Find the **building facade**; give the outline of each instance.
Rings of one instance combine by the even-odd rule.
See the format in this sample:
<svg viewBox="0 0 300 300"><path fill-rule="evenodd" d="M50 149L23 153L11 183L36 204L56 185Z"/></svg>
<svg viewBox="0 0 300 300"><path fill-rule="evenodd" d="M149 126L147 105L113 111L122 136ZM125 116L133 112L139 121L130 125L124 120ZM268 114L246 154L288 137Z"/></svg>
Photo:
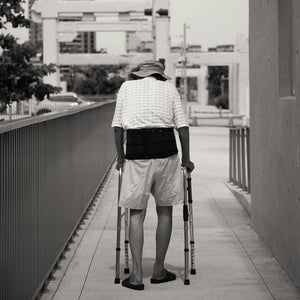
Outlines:
<svg viewBox="0 0 300 300"><path fill-rule="evenodd" d="M151 33L152 32L126 32L126 53L130 53L153 52L153 47L154 47L152 38Z"/></svg>
<svg viewBox="0 0 300 300"><path fill-rule="evenodd" d="M35 1L36 0L29 0L28 4L29 8L28 10L29 12L29 18L31 21L30 27L29 30L29 41L37 48L40 53L42 53L43 37L43 28L41 23L36 23L32 21L32 15L31 10L32 6Z"/></svg>
<svg viewBox="0 0 300 300"><path fill-rule="evenodd" d="M250 9L250 52L250 113L251 135L251 214L253 226L260 236L264 239L276 258L286 270L297 286L300 287L300 136L300 71L299 48L300 36L299 21L300 5L298 0L253 0L249 1Z"/></svg>
<svg viewBox="0 0 300 300"><path fill-rule="evenodd" d="M214 51L202 51L201 45L196 45L188 46L187 53L188 68L187 69L187 76L194 79L197 78L197 89L193 89L191 100L188 104L192 111L199 111L201 106L206 106L219 101L217 99L210 99L208 89L209 67L224 67L228 68L227 77L223 78L224 84L223 86L224 92L227 87L228 101L228 107L231 113L243 117L243 124L249 124L249 60L248 39L238 39L236 45L218 46L214 48ZM182 48L178 46L171 48L171 60L175 66L174 75L178 78L182 77L182 64L178 63L183 60L182 52ZM219 51L215 50L219 47Z"/></svg>
<svg viewBox="0 0 300 300"><path fill-rule="evenodd" d="M67 42L59 42L59 49L60 53L96 53L96 36L95 32L78 32L78 34L73 41ZM42 23L37 23L33 21L32 16L32 11L31 9L35 1L36 0L28 0L29 14L29 18L31 22L29 30L29 41L37 48L40 53L42 53L43 45L43 27ZM59 17L59 21L71 22L86 21L94 21L94 16L90 14L84 14L79 17L66 15L65 17L63 14Z"/></svg>
<svg viewBox="0 0 300 300"><path fill-rule="evenodd" d="M59 43L60 53L95 53L96 51L96 33L94 32L79 32L74 40L70 42L61 42Z"/></svg>

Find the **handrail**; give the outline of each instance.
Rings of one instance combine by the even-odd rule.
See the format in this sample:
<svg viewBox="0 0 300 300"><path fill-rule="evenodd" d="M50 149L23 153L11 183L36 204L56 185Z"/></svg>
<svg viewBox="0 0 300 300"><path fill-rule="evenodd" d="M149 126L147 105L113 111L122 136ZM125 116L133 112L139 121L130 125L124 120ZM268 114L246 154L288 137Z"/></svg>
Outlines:
<svg viewBox="0 0 300 300"><path fill-rule="evenodd" d="M116 101L117 100L108 100L106 101L88 105L80 107L73 108L62 112L52 112L27 118L22 119L18 119L8 124L1 124L0 122L0 134L6 132L16 129L35 124L67 116L76 114L91 109L102 106L107 105Z"/></svg>
<svg viewBox="0 0 300 300"><path fill-rule="evenodd" d="M250 128L246 126L245 127L241 126L241 127L230 127L229 144L229 182L235 185L239 188L249 193L251 192L250 164Z"/></svg>

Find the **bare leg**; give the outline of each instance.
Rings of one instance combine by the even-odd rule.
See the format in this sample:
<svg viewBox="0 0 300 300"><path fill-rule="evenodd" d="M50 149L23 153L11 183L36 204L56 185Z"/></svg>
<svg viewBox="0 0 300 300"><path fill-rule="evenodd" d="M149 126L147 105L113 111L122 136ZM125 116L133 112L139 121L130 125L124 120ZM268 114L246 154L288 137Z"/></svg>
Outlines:
<svg viewBox="0 0 300 300"><path fill-rule="evenodd" d="M140 210L130 209L130 222L129 237L131 253L132 253L133 271L130 280L131 284L142 284L143 279L142 278L143 273L142 272L142 255L144 238L143 225L146 213L146 209Z"/></svg>
<svg viewBox="0 0 300 300"><path fill-rule="evenodd" d="M165 276L164 265L165 258L168 248L172 230L172 216L173 206L157 206L158 223L156 233L156 258L154 266L152 278L159 279L163 278Z"/></svg>

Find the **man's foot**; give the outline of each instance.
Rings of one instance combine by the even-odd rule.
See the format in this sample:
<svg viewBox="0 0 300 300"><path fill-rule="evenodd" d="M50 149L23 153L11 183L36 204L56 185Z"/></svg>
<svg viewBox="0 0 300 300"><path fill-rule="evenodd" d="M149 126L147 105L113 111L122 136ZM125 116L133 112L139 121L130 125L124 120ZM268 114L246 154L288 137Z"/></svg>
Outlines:
<svg viewBox="0 0 300 300"><path fill-rule="evenodd" d="M139 284L132 283L131 284L130 279L132 275L130 276L124 280L122 282L122 286L132 289L137 290L144 290L144 284L139 283Z"/></svg>
<svg viewBox="0 0 300 300"><path fill-rule="evenodd" d="M153 276L150 280L151 283L154 284L162 283L175 280L176 278L176 274L170 272L165 269L164 268L165 274L163 277L159 278L153 278Z"/></svg>

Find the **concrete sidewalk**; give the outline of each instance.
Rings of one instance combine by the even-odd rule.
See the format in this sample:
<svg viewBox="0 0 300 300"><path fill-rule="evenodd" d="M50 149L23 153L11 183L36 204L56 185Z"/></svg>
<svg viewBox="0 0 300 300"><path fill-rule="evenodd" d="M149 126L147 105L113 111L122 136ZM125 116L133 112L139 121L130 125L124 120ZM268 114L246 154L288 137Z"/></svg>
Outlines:
<svg viewBox="0 0 300 300"><path fill-rule="evenodd" d="M183 285L184 270L182 205L174 208L173 233L166 261L166 268L177 273L178 277L176 281L158 285L151 285L150 280L155 253L155 236L156 220L155 207L150 200L145 222L144 269L145 291L133 291L114 284L116 225L116 214L117 172L113 171L103 192L97 199L97 206L79 234L58 271L54 275L56 279L51 281L41 299L45 300L50 299L62 300L71 299L152 299L159 298L168 299L237 300L272 299L293 300L300 299L300 294L290 281L286 274L257 235L251 228L250 218L224 183L228 177L228 128L191 127L191 139L192 159L195 163L196 168L192 175L193 183L195 241L196 245L196 265L197 275L190 275L191 284L187 286ZM123 263L123 251L120 256ZM121 280L128 276L123 274Z"/></svg>

